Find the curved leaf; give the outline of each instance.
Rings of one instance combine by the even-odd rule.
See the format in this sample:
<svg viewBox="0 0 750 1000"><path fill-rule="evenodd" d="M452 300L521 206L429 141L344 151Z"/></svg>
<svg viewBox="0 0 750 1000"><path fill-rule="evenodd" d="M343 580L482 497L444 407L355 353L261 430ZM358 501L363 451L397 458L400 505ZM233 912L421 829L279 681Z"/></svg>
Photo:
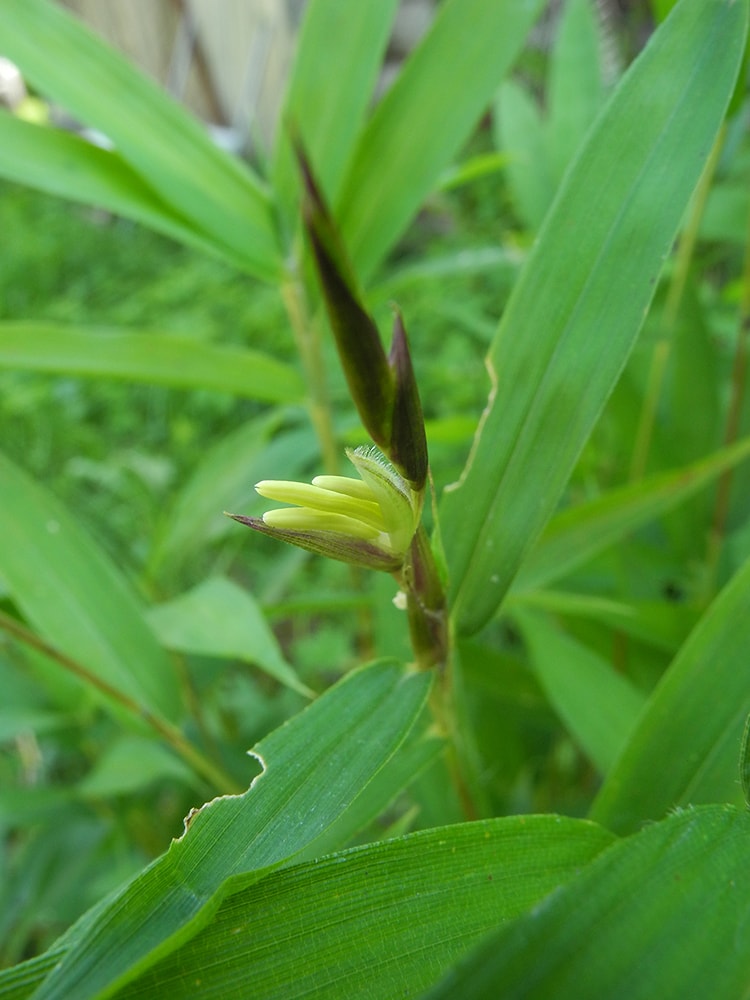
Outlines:
<svg viewBox="0 0 750 1000"><path fill-rule="evenodd" d="M249 272L271 281L279 274L280 262L269 197L253 173L213 144L202 126L155 84L59 6L46 0L5 0L0 6L0 34L4 55L18 63L28 79L44 94L52 97L73 114L108 137L122 157L167 204L192 223L199 233L243 260Z"/></svg>
<svg viewBox="0 0 750 1000"><path fill-rule="evenodd" d="M72 516L55 498L0 452L0 522L5 543L0 546L0 571L14 600L30 624L48 641L88 669L91 673L155 713L175 721L181 714L181 698L175 669L146 624L140 603L125 579Z"/></svg>
<svg viewBox="0 0 750 1000"><path fill-rule="evenodd" d="M275 637L251 593L224 577L210 577L177 598L149 609L147 619L166 648L205 656L241 660L255 664L270 676L307 697L311 697L313 692L299 680L293 667L287 662Z"/></svg>
<svg viewBox="0 0 750 1000"><path fill-rule="evenodd" d="M539 614L522 611L513 613L514 620L519 625L530 655L533 668L552 706L601 773L608 771L633 729L646 697L625 677L618 673L603 657L555 627Z"/></svg>
<svg viewBox="0 0 750 1000"><path fill-rule="evenodd" d="M570 170L508 304L488 358L494 389L463 478L443 499L443 533L452 582L454 617L460 633L469 634L480 628L499 606L522 560L557 505L574 463L619 375L641 325L662 266L729 102L744 46L748 9L746 0L682 0L622 80Z"/></svg>
<svg viewBox="0 0 750 1000"><path fill-rule="evenodd" d="M545 586L568 575L618 540L684 501L750 455L750 439L744 439L684 468L654 474L637 482L610 490L593 499L564 510L552 518L535 546L525 560L513 584L513 592L524 592Z"/></svg>
<svg viewBox="0 0 750 1000"><path fill-rule="evenodd" d="M750 965L750 866L746 865L750 836L750 815L730 807L708 807L679 814L605 850L581 874L522 918L490 937L426 996L433 1000L488 1000L492 998L535 1000L651 1000L655 997L709 997L713 1000L733 1000L746 995Z"/></svg>
<svg viewBox="0 0 750 1000"><path fill-rule="evenodd" d="M750 645L750 564L749 560L718 596L689 637L653 693L614 768L607 777L592 808L592 817L618 832L630 832L646 820L659 818L675 807L691 803L725 801L738 797L736 760L746 718L750 711L750 659L746 653Z"/></svg>
<svg viewBox="0 0 750 1000"><path fill-rule="evenodd" d="M492 94L517 55L543 4L540 0L449 0L441 5L432 28L411 55L393 86L383 98L360 138L342 185L335 213L360 278L366 282L420 206L491 100Z"/></svg>
<svg viewBox="0 0 750 1000"><path fill-rule="evenodd" d="M56 128L49 128L23 121L4 111L0 111L0 176L50 194L91 205L133 220L172 238L206 252L217 253L215 244L160 198L116 153L100 148L81 138ZM239 255L234 256L227 251L225 255L236 264L242 262Z"/></svg>
<svg viewBox="0 0 750 1000"><path fill-rule="evenodd" d="M38 322L1 322L0 327L0 368L6 367L87 376L100 376L189 388L211 389L250 398L274 402L300 402L304 397L304 384L300 375L294 368L259 352L204 343L190 338L149 331L136 332L106 328L75 329L62 325Z"/></svg>
<svg viewBox="0 0 750 1000"><path fill-rule="evenodd" d="M513 919L552 890L569 881L611 843L611 835L592 824L549 815L496 819L429 830L335 855L325 859L279 871L257 885L227 898L209 928L120 994L121 999L169 994L170 998L195 998L198 979L201 994L226 997L244 995L247 983L252 981L253 995L267 999L319 998L323 1000L391 1000L396 996L417 996L491 928Z"/></svg>
<svg viewBox="0 0 750 1000"><path fill-rule="evenodd" d="M346 17L341 17L340 0L311 0L306 5L297 40L297 48L284 105L281 127L277 131L273 165L273 183L281 206L291 213L299 178L289 139L288 125L298 132L328 201L335 198L380 69L398 0L360 0L348 8Z"/></svg>
<svg viewBox="0 0 750 1000"><path fill-rule="evenodd" d="M432 678L424 674L409 673L393 663L380 663L354 672L293 719L261 741L253 751L265 769L244 795L213 799L188 819L186 832L161 857L67 935L68 949L36 993L38 1000L108 997L119 987L193 937L212 918L229 889L250 886L305 847L331 824L399 748L424 706ZM232 875L243 875L240 883L226 884Z"/></svg>

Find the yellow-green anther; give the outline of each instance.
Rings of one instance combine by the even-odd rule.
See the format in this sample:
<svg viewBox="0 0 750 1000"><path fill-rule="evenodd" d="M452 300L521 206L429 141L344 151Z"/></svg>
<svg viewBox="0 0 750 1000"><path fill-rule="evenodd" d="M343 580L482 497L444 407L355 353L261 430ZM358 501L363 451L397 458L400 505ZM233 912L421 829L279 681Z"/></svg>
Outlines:
<svg viewBox="0 0 750 1000"><path fill-rule="evenodd" d="M371 541L379 538L381 532L362 521L344 514L324 511L301 507L291 507L268 511L263 516L264 523L271 527L309 531L329 531Z"/></svg>
<svg viewBox="0 0 750 1000"><path fill-rule="evenodd" d="M341 476L323 475L313 477L312 484L331 491L362 499L373 500L373 495L371 489L363 481Z"/></svg>
<svg viewBox="0 0 750 1000"><path fill-rule="evenodd" d="M258 493L266 498L323 512L337 513L362 521L378 532L386 532L386 526L379 506L372 492L368 490L368 499L363 499L325 489L315 485L286 481L262 481L254 487Z"/></svg>

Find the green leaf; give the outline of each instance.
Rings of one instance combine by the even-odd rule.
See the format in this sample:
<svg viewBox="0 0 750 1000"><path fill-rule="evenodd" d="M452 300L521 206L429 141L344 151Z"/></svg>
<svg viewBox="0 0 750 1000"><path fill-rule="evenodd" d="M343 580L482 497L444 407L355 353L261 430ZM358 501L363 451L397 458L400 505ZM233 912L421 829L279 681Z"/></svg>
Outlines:
<svg viewBox="0 0 750 1000"><path fill-rule="evenodd" d="M211 253L217 253L215 244L160 198L116 153L102 149L81 138L57 129L28 123L0 110L0 177L61 197L92 205L140 223L190 246ZM227 250L224 255L235 263L241 263L241 255L232 256Z"/></svg>
<svg viewBox="0 0 750 1000"><path fill-rule="evenodd" d="M508 305L488 358L494 389L463 478L443 499L443 526L457 629L467 635L479 629L499 606L522 560L555 509L574 464L616 382L641 325L663 263L727 107L743 49L747 19L747 2L682 0L622 80L568 174Z"/></svg>
<svg viewBox="0 0 750 1000"><path fill-rule="evenodd" d="M747 239L747 227L746 222L750 209L750 192L743 180L728 179L721 183L715 184L710 191L704 214L701 220L700 233L702 239L710 241L734 243L744 247Z"/></svg>
<svg viewBox="0 0 750 1000"><path fill-rule="evenodd" d="M0 1000L26 1000L31 994L37 985L54 965L57 957L54 952L48 952L41 956L7 969L0 970Z"/></svg>
<svg viewBox="0 0 750 1000"><path fill-rule="evenodd" d="M533 667L551 704L599 771L604 774L609 770L633 729L646 698L629 680L614 670L611 664L589 648L553 626L544 616L525 611L514 613L513 618L520 627Z"/></svg>
<svg viewBox="0 0 750 1000"><path fill-rule="evenodd" d="M668 391L667 446L670 462L684 464L709 453L721 439L722 415L719 363L720 352L708 320L707 312L700 300L701 290L690 280L683 293L681 307L674 321L674 330L671 341L668 377ZM662 317L662 324L669 324L669 314ZM696 412L701 414L700 420L694 419Z"/></svg>
<svg viewBox="0 0 750 1000"><path fill-rule="evenodd" d="M692 496L750 454L750 437L684 468L654 475L607 492L596 498L568 509L552 518L537 544L526 559L513 585L513 593L523 593L567 576L612 544Z"/></svg>
<svg viewBox="0 0 750 1000"><path fill-rule="evenodd" d="M508 157L502 152L491 151L470 156L462 162L450 166L444 170L438 181L438 191L452 191L471 184L475 181L501 172L508 166Z"/></svg>
<svg viewBox="0 0 750 1000"><path fill-rule="evenodd" d="M646 643L654 648L674 655L697 622L700 613L691 605L661 600L647 601L630 601L626 603L585 593L557 590L535 590L516 594L511 591L504 609L511 615L516 607L538 609L558 615L602 623L617 631Z"/></svg>
<svg viewBox="0 0 750 1000"><path fill-rule="evenodd" d="M181 714L181 697L174 668L144 621L141 604L124 578L73 517L55 498L0 452L0 523L4 537L13 543L0 546L0 571L17 605L29 623L50 643L85 667L93 675L139 703L146 710L175 721Z"/></svg>
<svg viewBox="0 0 750 1000"><path fill-rule="evenodd" d="M427 995L432 1000L483 1000L493 998L535 1000L651 1000L655 997L709 997L713 1000L734 1000L746 994L750 961L750 937L746 932L750 914L750 866L746 863L750 836L750 814L725 806L691 810L672 817L606 849L574 879L527 914L489 938Z"/></svg>
<svg viewBox="0 0 750 1000"><path fill-rule="evenodd" d="M604 101L600 46L594 0L566 0L559 23L556 40L551 55L547 88L549 149L555 177L558 182L575 156Z"/></svg>
<svg viewBox="0 0 750 1000"><path fill-rule="evenodd" d="M314 693L299 680L293 668L284 657L278 643L253 596L226 578L214 577L205 580L191 590L171 601L149 609L147 618L162 644L169 648L183 652L207 656L242 660L254 664L281 683L309 697Z"/></svg>
<svg viewBox="0 0 750 1000"><path fill-rule="evenodd" d="M530 230L535 231L540 227L555 193L555 186L551 173L545 132L540 113L533 99L524 87L512 80L503 83L498 93L495 104L494 127L495 140L507 157L506 177L515 210L519 218Z"/></svg>
<svg viewBox="0 0 750 1000"><path fill-rule="evenodd" d="M330 201L335 198L376 81L397 6L397 0L360 0L348 8L346 17L342 17L339 0L311 0L306 6L297 41L297 48L276 140L272 172L274 187L283 208L291 215L294 197L298 187L298 173L291 148L287 126L292 125L298 132L326 198Z"/></svg>
<svg viewBox="0 0 750 1000"><path fill-rule="evenodd" d="M434 733L430 717L426 714L413 729L399 750L377 774L364 790L327 830L314 840L295 857L295 862L312 861L355 844L366 843L375 837L381 840L394 835L389 832L396 816L395 825L413 822L420 809L416 805L402 812L400 794L414 783L445 751L445 741ZM406 826L401 832L405 833L410 827Z"/></svg>
<svg viewBox="0 0 750 1000"><path fill-rule="evenodd" d="M391 663L379 663L352 673L305 710L259 743L253 752L265 769L244 795L218 797L191 816L184 835L173 842L167 852L68 936L69 949L36 993L37 999L106 997L192 937L210 921L230 888L226 879L243 873L244 879L230 887L249 886L304 848L333 822L397 750L424 707L431 679L427 674L410 673Z"/></svg>
<svg viewBox="0 0 750 1000"><path fill-rule="evenodd" d="M737 756L745 720L750 711L750 660L746 654L750 641L750 560L716 598L670 666L648 702L617 763L607 777L592 808L592 817L618 832L629 832L646 820L660 818L672 808L696 802L728 801L737 798Z"/></svg>
<svg viewBox="0 0 750 1000"><path fill-rule="evenodd" d="M249 982L254 996L287 1000L295 998L390 1000L396 996L417 996L488 930L521 914L550 891L565 883L610 844L610 835L593 825L561 817L532 816L496 819L424 831L276 872L259 884L228 897L207 930L119 994L123 998L165 995L182 999L198 995L222 997L246 996Z"/></svg>
<svg viewBox="0 0 750 1000"><path fill-rule="evenodd" d="M519 250L494 245L468 247L442 254L419 259L403 265L397 265L375 286L369 290L368 301L386 303L418 283L427 282L437 282L446 277L454 278L469 275L494 274L507 272L508 277L517 275L519 262ZM493 323L485 336L488 342L495 330ZM449 304L444 302L439 304L443 312L448 312Z"/></svg>
<svg viewBox="0 0 750 1000"><path fill-rule="evenodd" d="M740 758L739 767L741 784L746 806L750 808L750 714L745 722L740 751Z"/></svg>
<svg viewBox="0 0 750 1000"><path fill-rule="evenodd" d="M145 788L155 781L166 779L195 785L195 779L190 769L169 750L153 740L126 735L110 744L91 770L77 786L78 793L86 798L100 799L127 795Z"/></svg>
<svg viewBox="0 0 750 1000"><path fill-rule="evenodd" d="M304 383L296 369L259 352L209 344L190 338L150 331L128 331L106 328L73 329L63 325L34 322L2 322L0 326L0 367L150 382L184 388L210 389L270 402L300 402L304 397Z"/></svg>
<svg viewBox="0 0 750 1000"><path fill-rule="evenodd" d="M447 0L440 7L432 27L402 69L399 76L376 109L360 139L343 182L336 214L360 278L366 282L410 221L487 106L496 87L513 62L543 5L541 0Z"/></svg>
<svg viewBox="0 0 750 1000"><path fill-rule="evenodd" d="M659 21L664 20L674 6L677 0L651 0L651 6L654 17Z"/></svg>
<svg viewBox="0 0 750 1000"><path fill-rule="evenodd" d="M397 754L392 757L363 791L330 827L324 833L309 844L297 857L297 861L311 861L355 843L365 842L371 839L368 835L368 826L375 823L378 835L384 837L383 822L399 811L398 796L424 773L445 752L445 741L436 735L431 727L431 719L425 717L411 732ZM388 809L390 814L383 815Z"/></svg>
<svg viewBox="0 0 750 1000"><path fill-rule="evenodd" d="M107 135L120 155L167 204L192 224L199 234L244 261L246 268L257 276L274 281L281 268L269 197L250 170L219 149L212 142L200 124L122 56L108 47L79 21L48 0L6 0L0 7L0 30L4 55L17 63L31 83L89 125Z"/></svg>

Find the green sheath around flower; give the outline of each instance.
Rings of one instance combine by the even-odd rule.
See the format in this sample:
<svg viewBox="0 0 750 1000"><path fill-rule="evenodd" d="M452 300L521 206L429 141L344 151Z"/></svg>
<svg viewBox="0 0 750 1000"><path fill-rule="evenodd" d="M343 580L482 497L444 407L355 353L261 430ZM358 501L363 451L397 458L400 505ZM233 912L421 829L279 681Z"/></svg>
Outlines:
<svg viewBox="0 0 750 1000"><path fill-rule="evenodd" d="M375 448L346 451L361 478L357 479L339 476L317 476L311 484L270 480L259 482L255 488L259 494L269 499L296 506L268 510L260 519L231 514L234 519L256 530L322 555L364 567L394 572L400 569L418 526L421 509L421 498Z"/></svg>

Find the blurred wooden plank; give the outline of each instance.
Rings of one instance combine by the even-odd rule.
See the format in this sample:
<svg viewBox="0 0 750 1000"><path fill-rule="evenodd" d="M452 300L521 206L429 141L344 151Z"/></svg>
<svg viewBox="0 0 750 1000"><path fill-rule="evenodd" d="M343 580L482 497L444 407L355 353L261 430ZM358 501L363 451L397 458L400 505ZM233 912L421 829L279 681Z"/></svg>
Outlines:
<svg viewBox="0 0 750 1000"><path fill-rule="evenodd" d="M256 133L267 146L271 143L293 50L293 31L288 2L277 0L107 0L59 0L66 7L172 93L204 121L236 128L241 141Z"/></svg>

